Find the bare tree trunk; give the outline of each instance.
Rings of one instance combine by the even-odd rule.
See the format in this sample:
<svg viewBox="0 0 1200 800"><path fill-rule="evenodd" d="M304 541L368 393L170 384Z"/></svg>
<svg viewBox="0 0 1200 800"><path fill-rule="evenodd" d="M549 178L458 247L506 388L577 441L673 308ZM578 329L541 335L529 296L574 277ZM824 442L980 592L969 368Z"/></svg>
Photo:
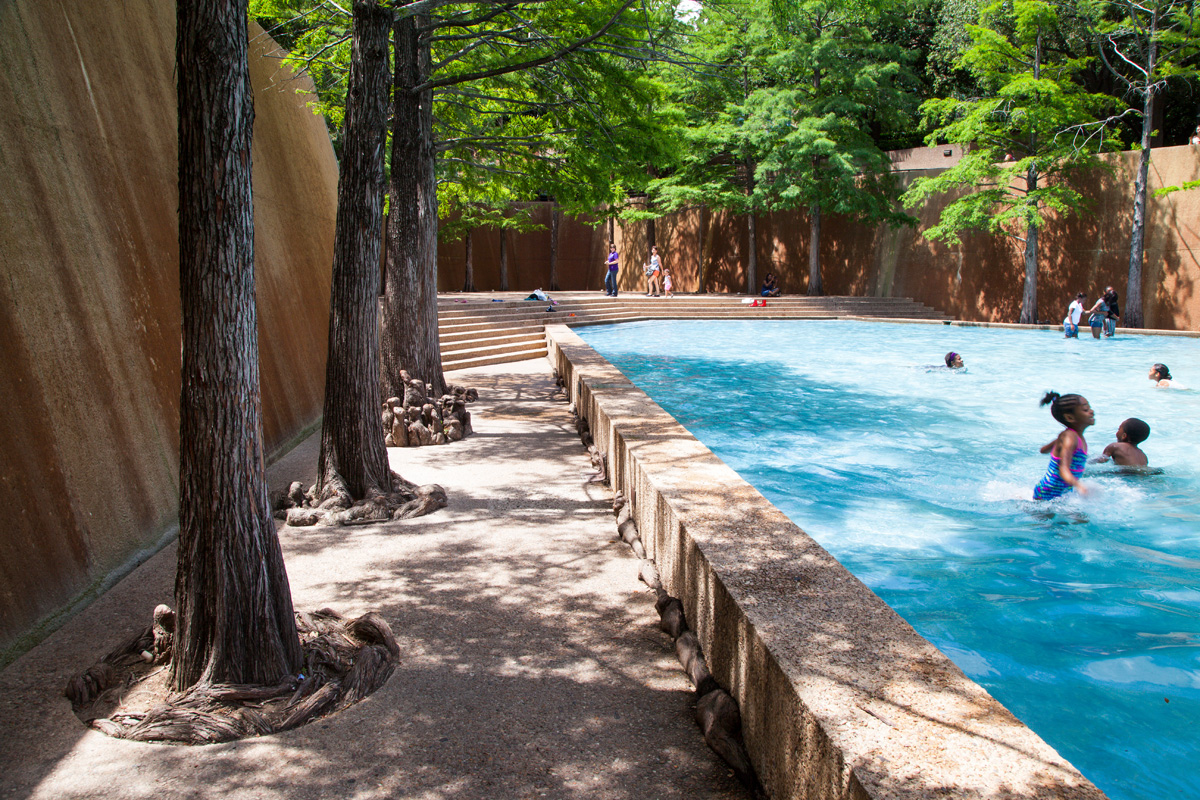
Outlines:
<svg viewBox="0 0 1200 800"><path fill-rule="evenodd" d="M432 385L435 396L444 393L445 381L441 365L437 311L437 210L432 123L432 93L413 91L430 75L429 39L422 39L418 30L428 24L428 17L420 15L398 20L394 26L395 58L393 85L393 125L390 197L385 294L383 304L382 339L383 388L386 396L403 396L403 386L398 373L402 369Z"/></svg>
<svg viewBox="0 0 1200 800"><path fill-rule="evenodd" d="M182 386L180 412L180 529L176 583L177 624L171 683L179 691L200 683L274 684L300 670L301 654L287 577L268 501L264 477L255 290L251 180L252 97L247 57L247 0L194 0L178 4L176 69L178 93L180 283L182 316Z"/></svg>
<svg viewBox="0 0 1200 800"><path fill-rule="evenodd" d="M821 209L819 204L815 203L810 206L809 214L810 218L809 274L809 279L807 291L807 296L820 296L824 295L822 280L820 260Z"/></svg>
<svg viewBox="0 0 1200 800"><path fill-rule="evenodd" d="M473 230L468 229L465 234L464 240L465 252L465 276L463 292L474 292L475 290L473 271Z"/></svg>
<svg viewBox="0 0 1200 800"><path fill-rule="evenodd" d="M758 294L757 287L757 233L756 216L752 210L747 216L747 238L748 242L747 279L747 294L753 296Z"/></svg>
<svg viewBox="0 0 1200 800"><path fill-rule="evenodd" d="M1124 315L1122 323L1125 328L1144 328L1144 301L1142 296L1143 282L1144 237L1148 176L1152 148L1154 92L1152 84L1147 80L1142 113L1143 121L1140 145L1141 149L1138 173L1135 183L1134 209ZM1157 42L1153 35L1157 30L1157 7L1152 17L1150 44L1148 54L1148 76L1154 77L1156 66Z"/></svg>
<svg viewBox="0 0 1200 800"><path fill-rule="evenodd" d="M711 243L711 214L705 205L701 205L699 210L700 216L699 225L700 247L700 260L698 272L699 280L698 293L707 293L707 283Z"/></svg>
<svg viewBox="0 0 1200 800"><path fill-rule="evenodd" d="M556 292L559 288L558 283L557 269L559 248L560 216L558 207L556 202L552 202L550 210L551 217L550 222L550 240L549 289Z"/></svg>
<svg viewBox="0 0 1200 800"><path fill-rule="evenodd" d="M1038 227L1031 222L1027 230L1024 254L1024 284L1021 311L1018 321L1023 324L1037 324L1037 269L1038 247ZM1032 192L1037 189L1038 177L1038 171L1036 165L1031 165L1026 175L1027 191Z"/></svg>
<svg viewBox="0 0 1200 800"><path fill-rule="evenodd" d="M646 221L647 252L649 255L649 250L656 245L656 220L652 218Z"/></svg>
<svg viewBox="0 0 1200 800"><path fill-rule="evenodd" d="M499 279L499 291L507 291L509 287L508 262L507 239L507 229L501 227L499 233L500 240L499 245L500 274Z"/></svg>
<svg viewBox="0 0 1200 800"><path fill-rule="evenodd" d="M1024 287L1019 322L1025 324L1036 324L1037 320L1037 250L1038 228L1031 224L1027 231L1024 255Z"/></svg>
<svg viewBox="0 0 1200 800"><path fill-rule="evenodd" d="M355 501L365 498L370 491L390 492L390 473L380 420L382 395L380 368L378 281L382 232L382 209L389 82L389 39L393 14L376 0L354 0L354 32L339 183L323 425L315 497L321 503L345 490Z"/></svg>

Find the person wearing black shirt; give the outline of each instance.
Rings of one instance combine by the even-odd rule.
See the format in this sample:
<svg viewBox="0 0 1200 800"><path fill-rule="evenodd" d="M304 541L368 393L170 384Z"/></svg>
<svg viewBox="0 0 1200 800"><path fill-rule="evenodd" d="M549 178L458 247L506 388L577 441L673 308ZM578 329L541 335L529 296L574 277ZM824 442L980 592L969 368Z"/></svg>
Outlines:
<svg viewBox="0 0 1200 800"><path fill-rule="evenodd" d="M1112 337L1115 333L1116 323L1119 318L1118 296L1112 286L1108 286L1105 291L1103 298L1107 306L1107 313L1104 322L1104 332L1106 337Z"/></svg>

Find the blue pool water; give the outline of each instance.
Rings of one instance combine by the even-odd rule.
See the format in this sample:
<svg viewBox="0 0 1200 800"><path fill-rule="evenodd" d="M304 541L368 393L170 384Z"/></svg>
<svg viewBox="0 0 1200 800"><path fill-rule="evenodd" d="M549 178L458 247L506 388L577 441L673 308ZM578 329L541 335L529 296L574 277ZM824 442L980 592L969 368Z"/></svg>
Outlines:
<svg viewBox="0 0 1200 800"><path fill-rule="evenodd" d="M1152 362L1166 362L1179 381L1200 387L1200 339L1122 335L1110 340L1066 340L1054 332L839 321L663 321L575 329L580 335L857 575L916 628L1116 800L1191 798L1200 790L1200 392L1156 389L1145 376ZM1089 465L1084 480L1093 493L1044 503L1031 501L1033 486L1047 467L1038 450L1062 429L1037 402L1046 389L1084 394L1096 411L1096 425L1085 433L1091 455L1099 455L1125 417L1142 417L1153 431L1142 447L1160 474L1128 475L1108 465ZM967 369L958 372L936 367L949 349L963 354Z"/></svg>

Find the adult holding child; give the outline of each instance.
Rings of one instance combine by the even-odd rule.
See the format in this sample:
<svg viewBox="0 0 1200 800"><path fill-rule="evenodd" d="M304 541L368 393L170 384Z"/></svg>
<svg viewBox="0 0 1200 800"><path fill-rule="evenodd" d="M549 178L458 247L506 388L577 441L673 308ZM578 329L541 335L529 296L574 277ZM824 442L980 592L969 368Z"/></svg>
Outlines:
<svg viewBox="0 0 1200 800"><path fill-rule="evenodd" d="M1120 317L1119 312L1119 307L1118 296L1112 286L1107 286L1103 298L1107 306L1107 315L1104 324L1104 333L1106 337L1111 337L1115 335L1115 330L1116 324Z"/></svg>
<svg viewBox="0 0 1200 800"><path fill-rule="evenodd" d="M1097 339L1101 338L1101 332L1108 315L1108 304L1103 296L1087 311L1089 324L1092 332L1093 338Z"/></svg>

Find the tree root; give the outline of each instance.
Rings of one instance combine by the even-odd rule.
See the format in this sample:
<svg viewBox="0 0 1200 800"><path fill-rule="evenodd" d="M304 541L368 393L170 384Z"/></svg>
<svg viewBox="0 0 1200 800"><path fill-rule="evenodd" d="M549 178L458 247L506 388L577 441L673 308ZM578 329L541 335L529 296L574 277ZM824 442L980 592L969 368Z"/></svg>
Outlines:
<svg viewBox="0 0 1200 800"><path fill-rule="evenodd" d="M330 609L295 614L304 656L304 669L299 675L285 677L275 686L216 684L201 683L182 693L167 692L164 683L157 688L143 687L142 695L150 694L152 702L143 709L125 701L154 676L163 674L162 661L155 669L155 653L169 653L174 614L165 605L155 609L155 625L124 642L99 663L69 680L64 691L82 722L113 737L140 741L180 744L207 744L270 734L295 727L358 702L386 683L399 662L399 647L386 621L374 611L349 621Z"/></svg>
<svg viewBox="0 0 1200 800"><path fill-rule="evenodd" d="M322 525L336 525L341 526L367 524L419 517L445 507L448 503L446 492L439 484L417 486L393 472L391 476L391 492L374 492L362 500L354 501L338 476L332 478L323 493L326 499L321 499L316 484L306 493L300 490L302 486L298 481L291 484L286 492L277 491L272 494L272 507L275 518L285 520L288 526L303 527Z"/></svg>
<svg viewBox="0 0 1200 800"><path fill-rule="evenodd" d="M400 370L400 381L404 388L403 397L390 397L383 401L381 418L386 447L412 447L447 443L460 440L473 432L470 413L466 409L466 404L478 400L478 390L457 385L450 386L440 399L433 400L430 385L409 375L408 371Z"/></svg>

